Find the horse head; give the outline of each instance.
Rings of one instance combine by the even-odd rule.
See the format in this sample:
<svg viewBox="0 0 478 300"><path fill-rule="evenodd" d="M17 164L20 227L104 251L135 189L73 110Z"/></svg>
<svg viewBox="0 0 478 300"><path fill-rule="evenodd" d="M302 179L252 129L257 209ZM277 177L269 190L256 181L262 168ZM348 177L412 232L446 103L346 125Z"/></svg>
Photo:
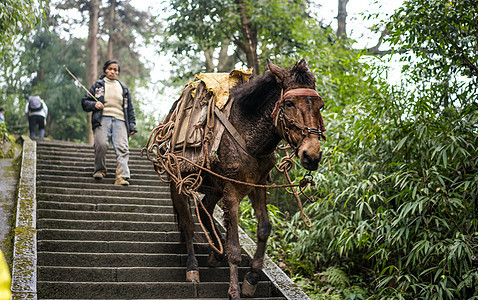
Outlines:
<svg viewBox="0 0 478 300"><path fill-rule="evenodd" d="M306 62L303 58L293 66L290 70L286 70L273 64L268 59L268 65L269 69L274 76L282 89L281 98L276 102L276 106L272 114L275 126L280 136L289 143L299 158L303 167L309 170L316 170L322 157L322 151L320 145L320 140L325 138L323 133L325 129L320 110L324 106L324 102L315 89L315 78L308 67Z"/></svg>

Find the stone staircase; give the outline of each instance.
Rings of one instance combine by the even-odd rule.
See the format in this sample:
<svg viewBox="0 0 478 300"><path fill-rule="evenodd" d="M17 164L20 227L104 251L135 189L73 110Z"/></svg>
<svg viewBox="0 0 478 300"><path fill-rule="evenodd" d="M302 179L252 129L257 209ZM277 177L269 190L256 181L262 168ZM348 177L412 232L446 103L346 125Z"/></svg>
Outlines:
<svg viewBox="0 0 478 300"><path fill-rule="evenodd" d="M168 187L159 180L151 164L145 157L140 157L140 149L131 149L130 160L131 178L129 187L114 186L115 157L113 149L109 149L107 157L108 173L105 179L98 181L92 178L93 168L93 150L91 146L57 141L39 141L37 145L36 193L37 203L37 282L36 286L38 299L227 299L229 272L226 261L219 268L207 268L207 257L209 248L202 234L196 234L198 242L196 249L200 267L201 283L185 282L186 249L180 241ZM254 299L307 299L301 297L288 297L263 273ZM240 273L241 279L247 271L251 258L244 252Z"/></svg>

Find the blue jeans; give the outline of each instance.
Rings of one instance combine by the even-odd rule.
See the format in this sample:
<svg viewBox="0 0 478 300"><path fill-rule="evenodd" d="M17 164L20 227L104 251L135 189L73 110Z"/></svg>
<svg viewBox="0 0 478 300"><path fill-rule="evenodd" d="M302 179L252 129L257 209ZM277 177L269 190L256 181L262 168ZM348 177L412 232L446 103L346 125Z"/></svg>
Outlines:
<svg viewBox="0 0 478 300"><path fill-rule="evenodd" d="M130 178L130 171L128 165L129 156L128 135L125 122L111 117L107 117L103 116L101 122L101 126L95 128L94 133L95 164L95 172L107 172L106 163L106 155L108 144L111 141L116 154L117 165L116 170L116 178L123 178L127 179Z"/></svg>

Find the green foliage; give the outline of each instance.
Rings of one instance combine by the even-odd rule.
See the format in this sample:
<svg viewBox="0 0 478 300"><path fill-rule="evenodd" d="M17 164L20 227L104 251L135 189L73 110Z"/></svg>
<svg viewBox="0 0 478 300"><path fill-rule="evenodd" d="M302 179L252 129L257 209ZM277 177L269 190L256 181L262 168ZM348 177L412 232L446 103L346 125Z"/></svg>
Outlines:
<svg viewBox="0 0 478 300"><path fill-rule="evenodd" d="M45 101L49 110L47 121L46 134L54 139L78 141L85 141L87 137L88 119L87 114L83 112L80 101L85 91L78 87L73 78L62 68L65 64L79 79L84 78L84 65L77 63L79 59L84 58L83 41L76 39L66 41L61 39L53 32L43 29L39 29L29 42L25 43L25 51L21 57L21 72L30 77L32 81L23 83L23 96L19 101L23 105L19 106L24 110L29 95L37 94ZM20 119L26 119L22 113L16 116Z"/></svg>
<svg viewBox="0 0 478 300"><path fill-rule="evenodd" d="M406 57L407 83L400 87L389 86L378 77L385 71L365 63L360 52L352 50L347 44L323 45L298 54L307 58L312 71L318 76L317 89L325 100L324 119L326 123L328 141L323 144L324 161L314 176L317 186L310 190L317 202L306 204L305 211L313 221L312 228L305 228L299 214L295 214L276 230L286 232L282 237L271 236L270 253L280 261L284 270L303 283L311 295L324 292L314 278L336 269L343 271L351 285L363 289L355 296L373 299L391 298L412 299L468 299L478 296L478 229L477 224L478 200L478 143L476 131L476 77L461 56L450 50L444 52L438 41L445 30L427 31L428 26L445 26L439 19L432 23L429 18L441 15L436 10L444 5L455 5L459 2L432 1L424 2L406 1L404 10L397 13L394 20L401 26L389 24L393 36L402 36L403 43L397 44L396 49L410 49ZM458 27L458 15L476 14L476 6L451 14L455 17L444 20L449 26ZM468 40L476 46L476 36L472 30L461 30L459 45L465 45ZM328 283L344 298L347 291L341 282L331 279ZM461 52L475 65L476 57L464 46ZM304 175L304 171L297 169L293 172L298 181ZM426 31L410 33L411 27ZM425 52L423 40L428 40Z"/></svg>
<svg viewBox="0 0 478 300"><path fill-rule="evenodd" d="M240 45L247 42L241 30L241 24L237 1L193 1L177 0L170 3L171 14L167 20L166 34L165 39L161 44L163 50L171 52L176 59L173 63L178 76L183 77L190 76L205 70L205 65L197 62L204 62L204 50L215 49L216 57L221 48L227 47L234 52L229 58L241 63L245 69L247 62L243 51ZM261 68L266 68L265 60L268 58L278 62L295 53L299 49L304 49L317 39L322 41L321 36L312 35L322 28L317 23L307 12L308 1L272 0L274 1L246 1L251 28L257 33L258 41L258 55Z"/></svg>
<svg viewBox="0 0 478 300"><path fill-rule="evenodd" d="M49 27L46 25L38 27L16 49L15 63L3 65L0 74L3 80L0 85L3 87L0 102L1 106L5 108L9 127L14 134L28 134L28 123L24 112L28 96L33 94L40 95L49 108L46 131L47 138L86 142L88 135L88 114L81 108L81 100L85 92L75 80L66 71L63 66L67 66L70 71L86 86L85 60L86 61L85 40L71 36L67 39L62 38L60 32L65 29L58 25L59 20L63 20L60 16L52 15L48 21L53 24ZM137 116L137 125L140 132L131 139L131 146L136 147L142 147L151 129L158 122L150 116L146 116L141 110L146 105L140 95L136 93L137 88L145 86L148 78L147 70L136 52L133 41L136 33L147 35L147 30L151 24L147 22L147 16L136 11L128 4L122 2L118 9L124 8L125 12L119 12L118 17L121 21L121 28L132 30L125 34L120 45L115 49L121 64L121 79L129 87L133 94ZM82 11L87 9L86 2L82 1L72 3L67 2L60 4L65 9L76 3L81 3L79 7L74 8ZM106 42L100 41L100 52L106 52Z"/></svg>
<svg viewBox="0 0 478 300"><path fill-rule="evenodd" d="M449 1L439 0L429 1L407 0L395 13L392 17L392 21L388 24L391 34L388 40L396 46L396 50L407 53L401 59L412 62L406 66L410 69L414 82L419 82L423 78L434 78L437 82L429 82L433 87L442 85L453 76L477 77L478 73L478 55L476 49L476 45L478 37L478 30L476 16L478 9L477 2L473 0L455 0ZM419 66L422 61L425 65Z"/></svg>
<svg viewBox="0 0 478 300"><path fill-rule="evenodd" d="M0 123L0 159L7 158L13 158L15 153L15 147L16 141L14 136L9 133L5 123Z"/></svg>
<svg viewBox="0 0 478 300"><path fill-rule="evenodd" d="M478 148L476 97L476 43L476 27L472 25L477 13L477 6L468 1L406 1L388 25L395 48L403 53L402 62L405 66L404 81L402 86L390 86L379 77L387 70L366 63L362 53L354 50L347 44L319 45L296 54L307 59L312 71L317 75L317 89L326 101L324 112L328 141L322 145L324 152L323 162L314 176L317 185L309 190L317 201L305 204L305 211L314 223L307 229L299 214L289 209L291 204L286 195L273 203L280 208L287 208L292 217L288 217L286 212L271 236L269 252L283 269L315 299L385 299L470 299L478 297ZM293 172L298 181L306 172L297 168Z"/></svg>
<svg viewBox="0 0 478 300"><path fill-rule="evenodd" d="M44 1L24 0L2 0L0 7L0 39L2 42L0 45L0 64L10 64L14 59L14 55L17 45L15 44L41 21L43 9L42 8Z"/></svg>

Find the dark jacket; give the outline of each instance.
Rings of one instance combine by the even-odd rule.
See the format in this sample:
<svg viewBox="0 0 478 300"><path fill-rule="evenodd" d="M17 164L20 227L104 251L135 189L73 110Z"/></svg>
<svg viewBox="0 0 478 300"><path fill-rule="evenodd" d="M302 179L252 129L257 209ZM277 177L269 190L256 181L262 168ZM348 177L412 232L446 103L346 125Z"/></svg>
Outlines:
<svg viewBox="0 0 478 300"><path fill-rule="evenodd" d="M132 132L136 132L135 126L136 122L135 116L135 112L131 97L131 94L129 90L125 85L125 84L118 80L123 88L123 101L122 105L123 109L124 117L128 134ZM88 112L92 111L92 129L94 129L101 125L101 122L103 110L99 110L95 108L96 101L91 95L87 93L82 99L82 106L84 111ZM90 87L89 92L96 97L97 100L104 104L105 87L104 78L97 81Z"/></svg>

